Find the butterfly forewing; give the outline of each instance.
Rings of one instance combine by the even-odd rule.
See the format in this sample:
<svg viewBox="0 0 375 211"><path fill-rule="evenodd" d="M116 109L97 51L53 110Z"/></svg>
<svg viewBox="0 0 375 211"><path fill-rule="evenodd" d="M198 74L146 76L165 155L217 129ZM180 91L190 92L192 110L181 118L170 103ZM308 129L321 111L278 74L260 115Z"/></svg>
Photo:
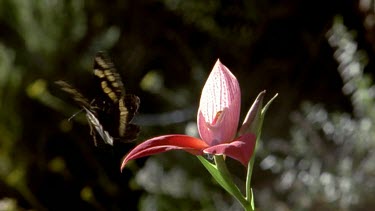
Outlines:
<svg viewBox="0 0 375 211"><path fill-rule="evenodd" d="M121 97L125 95L125 91L124 86L121 80L121 78L118 72L117 72L113 63L105 53L101 52L100 52L95 56L94 63L94 74L96 78L97 78L99 82L99 86L104 94L104 98L107 98L114 103L117 103L120 99Z"/></svg>
<svg viewBox="0 0 375 211"><path fill-rule="evenodd" d="M132 132L138 134L140 128L132 126L129 123L133 118L138 109L140 100L137 96L126 94L121 78L110 58L104 52L98 52L94 61L94 74L101 90L101 94L104 95L101 99L95 98L95 105L102 109L99 113L101 121L105 128L107 128L111 134L115 134L122 140L131 140L135 139L136 135L129 136L127 133L132 133L131 129L136 131ZM117 127L112 126L116 123Z"/></svg>
<svg viewBox="0 0 375 211"><path fill-rule="evenodd" d="M83 108L86 112L86 117L87 117L90 128L90 134L92 135L94 142L95 145L97 145L96 134L95 132L96 130L106 143L109 142L107 139L109 140L109 137L104 136L105 132L104 134L102 127L99 122L100 121L95 121L95 115L97 115L96 111L93 108L89 102L87 98L86 98L76 89L66 82L59 80L61 81L56 81L55 83L60 86L62 90L68 93L79 106ZM106 134L107 135L109 136L109 134Z"/></svg>
<svg viewBox="0 0 375 211"><path fill-rule="evenodd" d="M62 90L68 93L79 106L83 107L90 108L91 106L88 99L83 96L79 91L66 82L64 81L58 80L60 81L56 81L55 83L60 86Z"/></svg>

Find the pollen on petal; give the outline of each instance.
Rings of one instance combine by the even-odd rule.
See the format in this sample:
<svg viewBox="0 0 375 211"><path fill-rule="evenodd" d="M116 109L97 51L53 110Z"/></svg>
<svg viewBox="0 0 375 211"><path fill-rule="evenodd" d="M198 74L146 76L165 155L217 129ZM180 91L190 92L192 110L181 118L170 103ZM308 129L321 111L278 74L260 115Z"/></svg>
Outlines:
<svg viewBox="0 0 375 211"><path fill-rule="evenodd" d="M212 123L213 126L214 124L215 126L216 122L220 121L219 122L223 119L221 118L222 116L223 111L218 111L216 114L216 115Z"/></svg>

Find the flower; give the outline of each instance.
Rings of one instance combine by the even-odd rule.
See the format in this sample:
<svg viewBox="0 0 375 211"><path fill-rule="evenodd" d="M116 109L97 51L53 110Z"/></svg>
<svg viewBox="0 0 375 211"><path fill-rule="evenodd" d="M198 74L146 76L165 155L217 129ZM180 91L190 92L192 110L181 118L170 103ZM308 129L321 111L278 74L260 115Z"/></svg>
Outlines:
<svg viewBox="0 0 375 211"><path fill-rule="evenodd" d="M243 133L238 137L236 137L240 112L241 96L239 84L236 78L218 59L203 88L197 115L197 123L199 132L201 139L181 134L172 134L155 137L145 141L137 146L126 155L122 162L121 169L123 169L128 161L142 157L173 150L183 150L195 155L202 155L206 153L217 155L225 155L237 160L246 167L254 151L256 136L249 130L243 129L244 126L248 126L250 122L245 121L240 131L248 131Z"/></svg>

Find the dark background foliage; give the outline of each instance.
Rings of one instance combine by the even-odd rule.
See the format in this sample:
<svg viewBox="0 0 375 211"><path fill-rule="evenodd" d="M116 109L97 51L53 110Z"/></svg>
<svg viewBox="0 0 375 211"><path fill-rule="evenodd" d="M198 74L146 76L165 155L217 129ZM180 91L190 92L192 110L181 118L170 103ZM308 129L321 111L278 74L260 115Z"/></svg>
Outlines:
<svg viewBox="0 0 375 211"><path fill-rule="evenodd" d="M271 107L266 118L253 179L257 207L264 210L367 210L373 205L374 169L371 164L374 159L374 90L371 79L374 75L375 25L374 0L344 1L179 1L169 0L135 1L92 1L76 0L56 1L0 0L0 210L65 210L74 208L84 210L233 210L240 209L239 205L218 187L195 158L183 152L173 152L137 160L120 174L119 167L122 157L138 142L157 135L173 133L184 133L194 126L201 88L218 57L238 78L242 92L242 117L260 91L267 90L266 100L278 92L278 97ZM88 126L82 113L67 121L79 109L53 82L57 80L68 80L89 97L95 97L92 70L93 57L98 50L108 51L123 78L127 90L141 98L139 114L135 121L143 127L140 136L136 143L94 147ZM242 185L245 169L229 159L236 180ZM353 63L356 68L345 68Z"/></svg>

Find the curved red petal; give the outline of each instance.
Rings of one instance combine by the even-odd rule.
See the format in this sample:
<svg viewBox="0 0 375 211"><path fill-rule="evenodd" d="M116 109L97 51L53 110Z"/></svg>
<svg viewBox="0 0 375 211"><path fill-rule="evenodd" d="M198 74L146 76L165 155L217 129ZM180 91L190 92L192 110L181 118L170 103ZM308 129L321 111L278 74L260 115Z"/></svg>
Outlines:
<svg viewBox="0 0 375 211"><path fill-rule="evenodd" d="M166 135L157 137L147 140L142 143L138 145L126 155L122 162L121 169L123 169L128 161L142 157L164 152L172 150L184 150L193 154L198 155L204 153L201 151L209 146L205 142L197 138L185 135L173 134L175 135Z"/></svg>
<svg viewBox="0 0 375 211"><path fill-rule="evenodd" d="M256 137L254 134L248 133L241 136L237 139L230 143L221 144L217 145L204 149L205 154L206 153L219 155L223 154L228 156L239 161L240 162L245 166L247 166L250 159L253 154L255 146Z"/></svg>

